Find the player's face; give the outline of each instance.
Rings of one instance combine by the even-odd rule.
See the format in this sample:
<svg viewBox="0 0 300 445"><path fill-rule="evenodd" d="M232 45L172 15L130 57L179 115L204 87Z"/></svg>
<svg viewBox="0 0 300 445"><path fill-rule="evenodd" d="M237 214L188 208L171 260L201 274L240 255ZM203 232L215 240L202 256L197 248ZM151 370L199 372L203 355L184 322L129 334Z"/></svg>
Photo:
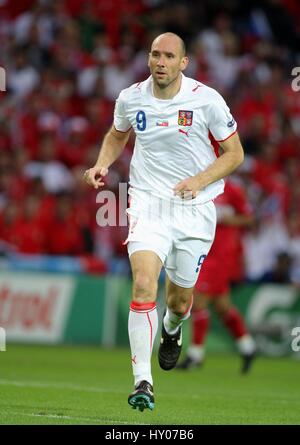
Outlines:
<svg viewBox="0 0 300 445"><path fill-rule="evenodd" d="M180 42L176 37L163 36L154 40L149 55L148 65L149 67L155 83L161 88L166 88L179 77L180 73L184 70L187 65L188 61L187 57L183 56L182 49Z"/></svg>

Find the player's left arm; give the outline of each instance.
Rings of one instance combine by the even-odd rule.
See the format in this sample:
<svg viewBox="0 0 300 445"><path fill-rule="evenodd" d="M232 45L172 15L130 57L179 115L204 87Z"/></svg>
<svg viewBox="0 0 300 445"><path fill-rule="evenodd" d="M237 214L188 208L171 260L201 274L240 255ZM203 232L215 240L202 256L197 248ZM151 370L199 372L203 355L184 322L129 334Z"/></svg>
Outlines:
<svg viewBox="0 0 300 445"><path fill-rule="evenodd" d="M208 185L229 175L244 161L244 151L237 132L236 132L227 139L219 143L224 153L216 159L207 169L194 176L181 181L175 186L174 193L180 195L190 194L194 198L200 190L204 189Z"/></svg>

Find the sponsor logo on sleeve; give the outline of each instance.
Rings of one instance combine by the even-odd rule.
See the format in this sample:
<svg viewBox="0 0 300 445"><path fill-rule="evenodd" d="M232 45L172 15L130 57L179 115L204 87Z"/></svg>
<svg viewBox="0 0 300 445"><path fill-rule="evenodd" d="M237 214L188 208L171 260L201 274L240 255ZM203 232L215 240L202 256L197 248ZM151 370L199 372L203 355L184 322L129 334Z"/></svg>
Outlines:
<svg viewBox="0 0 300 445"><path fill-rule="evenodd" d="M232 127L233 127L235 123L235 119L233 118L227 123L227 127L231 128Z"/></svg>

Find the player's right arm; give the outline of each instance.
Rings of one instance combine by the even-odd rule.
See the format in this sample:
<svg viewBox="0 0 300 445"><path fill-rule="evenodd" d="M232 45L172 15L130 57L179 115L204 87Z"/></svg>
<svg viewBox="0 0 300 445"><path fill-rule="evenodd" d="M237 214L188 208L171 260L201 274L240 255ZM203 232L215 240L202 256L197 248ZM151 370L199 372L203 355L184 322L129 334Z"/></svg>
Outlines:
<svg viewBox="0 0 300 445"><path fill-rule="evenodd" d="M97 189L104 184L102 178L107 175L110 166L121 154L129 138L131 131L131 124L128 118L126 110L126 104L128 101L128 93L130 97L130 93L131 89L129 88L122 91L116 101L114 112L114 121L112 126L105 136L95 165L84 173L84 178L88 184Z"/></svg>
<svg viewBox="0 0 300 445"><path fill-rule="evenodd" d="M121 154L129 138L130 133L131 133L130 129L125 132L119 131L115 129L114 124L106 134L104 138L98 157L97 161L93 167L85 171L84 176L85 181L96 189L104 185L102 178L107 175L110 166Z"/></svg>

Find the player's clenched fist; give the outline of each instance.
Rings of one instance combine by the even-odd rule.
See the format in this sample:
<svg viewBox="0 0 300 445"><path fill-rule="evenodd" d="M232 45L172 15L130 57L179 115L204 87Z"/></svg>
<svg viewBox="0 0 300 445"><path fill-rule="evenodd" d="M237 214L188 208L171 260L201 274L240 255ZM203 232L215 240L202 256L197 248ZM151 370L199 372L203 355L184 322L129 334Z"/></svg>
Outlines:
<svg viewBox="0 0 300 445"><path fill-rule="evenodd" d="M88 184L92 186L96 189L97 189L105 184L102 180L103 177L107 175L108 171L108 168L104 167L93 167L85 171L83 177L87 184Z"/></svg>

